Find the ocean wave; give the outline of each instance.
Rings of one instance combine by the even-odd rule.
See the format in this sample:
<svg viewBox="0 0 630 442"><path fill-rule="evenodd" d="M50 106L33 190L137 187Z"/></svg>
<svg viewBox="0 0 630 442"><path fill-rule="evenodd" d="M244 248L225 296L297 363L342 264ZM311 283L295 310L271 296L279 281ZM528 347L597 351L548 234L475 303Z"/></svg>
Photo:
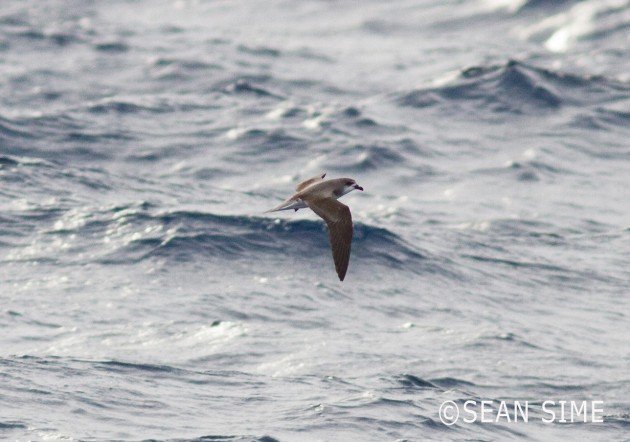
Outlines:
<svg viewBox="0 0 630 442"><path fill-rule="evenodd" d="M67 195L70 190L78 189L82 191L88 189L101 191L111 189L110 177L104 170L97 167L69 168L52 155L50 159L28 156L0 155L0 170L5 172L0 176L0 180L7 184L4 189L7 195L20 196L24 190L48 188L53 183L60 182L64 183L58 187L56 195ZM100 157L93 154L87 148L72 149L73 156L77 157L82 153L92 159ZM52 217L56 216L60 208L49 207L45 210L50 212ZM21 216L28 216L26 213Z"/></svg>
<svg viewBox="0 0 630 442"><path fill-rule="evenodd" d="M21 163L17 160L9 156L0 156L0 168L9 166L16 166Z"/></svg>
<svg viewBox="0 0 630 442"><path fill-rule="evenodd" d="M483 168L474 170L475 173L485 176L489 175L502 176L524 182L531 182L538 181L544 178L560 175L566 175L574 173L570 169L563 167L555 166L543 161L535 160L525 160L523 161L511 161L502 167Z"/></svg>
<svg viewBox="0 0 630 442"><path fill-rule="evenodd" d="M418 89L405 93L398 98L398 103L404 107L425 108L456 105L464 109L468 108L476 113L485 109L492 113L523 114L533 113L537 114L541 111L552 111L566 105L579 106L609 103L617 99L630 96L630 87L625 84L599 76L582 76L553 71L532 66L518 61L512 60L503 65L483 66L471 67L462 71L454 82L439 87Z"/></svg>
<svg viewBox="0 0 630 442"><path fill-rule="evenodd" d="M454 389L463 389L476 386L474 383L459 379L450 377L445 377L429 379L425 379L411 374L404 374L396 378L397 383L405 389L413 390L420 389L431 389L444 391Z"/></svg>
<svg viewBox="0 0 630 442"><path fill-rule="evenodd" d="M215 84L213 89L218 92L222 92L229 95L251 95L260 98L270 98L279 99L284 98L281 94L274 92L267 88L262 86L263 83L268 83L271 77L258 75L260 76L242 76L236 79L231 78L227 80L223 80Z"/></svg>
<svg viewBox="0 0 630 442"><path fill-rule="evenodd" d="M176 438L171 440L178 441L182 441L189 440L195 442L279 442L279 439L267 435L259 436L231 435L205 435L200 437L191 439L187 437L187 438L180 439Z"/></svg>
<svg viewBox="0 0 630 442"><path fill-rule="evenodd" d="M28 127L24 127L25 125L20 121L0 115L0 148L7 149L9 148L9 142L14 142L17 140L27 140L33 137Z"/></svg>
<svg viewBox="0 0 630 442"><path fill-rule="evenodd" d="M82 41L81 37L75 33L55 31L53 32L47 32L40 29L30 27L11 33L13 37L31 40L40 40L50 42L57 46L65 46Z"/></svg>
<svg viewBox="0 0 630 442"><path fill-rule="evenodd" d="M269 163L282 161L294 153L307 147L306 139L297 136L282 129L267 129L251 128L249 129L231 129L226 136L233 143L238 145L239 149L235 152L230 154L227 159L231 160L235 160L239 163L245 162L249 163L254 162L258 164L262 155L265 155L265 162Z"/></svg>
<svg viewBox="0 0 630 442"><path fill-rule="evenodd" d="M99 51L113 53L121 53L129 51L129 47L126 43L118 41L113 41L109 42L105 42L97 43L94 46L95 49Z"/></svg>
<svg viewBox="0 0 630 442"><path fill-rule="evenodd" d="M520 8L521 10L532 9L550 9L548 8L557 9L563 7L568 3L575 3L575 0L526 0Z"/></svg>
<svg viewBox="0 0 630 442"><path fill-rule="evenodd" d="M185 81L196 76L205 77L209 72L216 71L220 71L224 69L220 64L212 62L192 58L178 57L158 57L150 61L149 68L153 78L167 82L180 82Z"/></svg>
<svg viewBox="0 0 630 442"><path fill-rule="evenodd" d="M51 253L51 247L60 247L58 260L81 258L109 264L124 264L159 258L174 262L185 262L199 259L250 260L256 255L277 255L291 260L316 253L328 256L329 246L325 223L318 220L306 220L286 221L271 218L233 215L221 215L192 211L178 211L151 213L152 205L144 203L139 205L123 206L97 211L74 211L65 213L56 211L43 219L53 226L43 230L39 238L21 249L17 248L8 256L8 260L39 260ZM353 255L374 263L397 269L405 269L415 272L440 271L439 264L427 259L427 255L388 229L360 223L354 223Z"/></svg>
<svg viewBox="0 0 630 442"><path fill-rule="evenodd" d="M148 238L139 238L130 242L125 248L122 256L132 253L140 259L145 259L153 256L170 257L180 259L194 259L197 255L206 256L219 256L223 259L233 259L246 258L253 253L280 253L292 256L303 256L315 250L325 250L329 248L327 236L323 222L307 220L283 221L276 219L257 217L212 214L186 211L179 211L152 215L141 213L124 217L124 224L156 224L162 226L162 232L172 229L170 233ZM407 244L399 237L386 229L355 222L355 231L353 243L354 253L367 257L400 263L407 260L416 260L425 258L422 254Z"/></svg>
<svg viewBox="0 0 630 442"><path fill-rule="evenodd" d="M26 429L27 425L18 421L6 421L4 422L0 422L0 430L7 429Z"/></svg>
<svg viewBox="0 0 630 442"><path fill-rule="evenodd" d="M138 100L128 99L105 99L88 105L88 111L92 113L100 114L112 112L122 114L143 113L160 113L172 111L172 107L165 102L148 104L149 103L139 103Z"/></svg>
<svg viewBox="0 0 630 442"><path fill-rule="evenodd" d="M281 55L281 51L277 49L269 47L263 46L256 46L238 45L237 50L243 53L249 54L251 55L267 57L276 58Z"/></svg>
<svg viewBox="0 0 630 442"><path fill-rule="evenodd" d="M162 365L146 363L137 363L114 360L106 360L102 361L89 361L96 369L100 369L109 372L120 372L124 373L140 371L146 371L156 373L167 373L169 374L173 373L186 372L186 370L168 365Z"/></svg>
<svg viewBox="0 0 630 442"><path fill-rule="evenodd" d="M86 119L81 120L66 112L56 114L27 116L11 118L0 115L0 147L2 154L19 157L37 157L57 162L59 158L72 159L86 159L90 160L111 158L112 152L102 148L106 145L117 145L122 141L134 140L134 137L124 131L115 131L110 128L95 126Z"/></svg>
<svg viewBox="0 0 630 442"><path fill-rule="evenodd" d="M397 150L392 147L384 145L373 145L357 144L335 151L330 161L331 166L334 164L343 164L343 168L340 168L348 173L349 171L358 172L363 172L388 167L393 167L407 162L406 158ZM336 169L332 166L331 170Z"/></svg>

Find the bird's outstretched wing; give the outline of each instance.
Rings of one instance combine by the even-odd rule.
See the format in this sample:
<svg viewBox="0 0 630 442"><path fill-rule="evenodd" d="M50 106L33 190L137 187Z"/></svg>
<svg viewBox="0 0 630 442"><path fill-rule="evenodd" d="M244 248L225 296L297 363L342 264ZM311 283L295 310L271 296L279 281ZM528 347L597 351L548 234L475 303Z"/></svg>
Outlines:
<svg viewBox="0 0 630 442"><path fill-rule="evenodd" d="M348 267L353 231L353 227L351 213L349 207L332 198L305 198L304 201L310 208L326 222L329 230L329 238L336 270L340 280L343 281Z"/></svg>
<svg viewBox="0 0 630 442"><path fill-rule="evenodd" d="M298 184L296 188L296 192L299 192L303 190L310 185L316 182L323 180L327 173L323 173L323 174L313 177L302 182Z"/></svg>

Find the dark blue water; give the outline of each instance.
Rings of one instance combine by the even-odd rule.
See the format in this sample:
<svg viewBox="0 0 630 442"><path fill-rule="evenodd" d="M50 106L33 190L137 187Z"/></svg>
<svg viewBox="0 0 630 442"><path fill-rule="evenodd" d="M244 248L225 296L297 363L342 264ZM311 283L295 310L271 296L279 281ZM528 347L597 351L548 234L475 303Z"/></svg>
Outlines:
<svg viewBox="0 0 630 442"><path fill-rule="evenodd" d="M630 3L626 0L541 1L510 0L356 2L159 0L71 1L4 0L0 6L0 439L179 440L627 440L630 436L630 125ZM366 190L344 196L356 222L350 266L343 284L335 276L324 223L311 211L262 214L289 196L299 181L325 171L331 177L354 177ZM532 418L529 423L441 423L438 410L445 400L530 401ZM603 423L541 423L543 401L603 401Z"/></svg>

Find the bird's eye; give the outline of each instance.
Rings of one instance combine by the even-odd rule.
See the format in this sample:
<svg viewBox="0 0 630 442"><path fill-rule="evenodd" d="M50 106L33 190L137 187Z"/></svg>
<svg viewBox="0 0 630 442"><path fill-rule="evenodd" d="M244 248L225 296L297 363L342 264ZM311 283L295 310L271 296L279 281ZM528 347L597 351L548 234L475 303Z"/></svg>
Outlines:
<svg viewBox="0 0 630 442"><path fill-rule="evenodd" d="M353 182L352 181L348 181L347 180L346 185L349 186L353 185Z"/></svg>

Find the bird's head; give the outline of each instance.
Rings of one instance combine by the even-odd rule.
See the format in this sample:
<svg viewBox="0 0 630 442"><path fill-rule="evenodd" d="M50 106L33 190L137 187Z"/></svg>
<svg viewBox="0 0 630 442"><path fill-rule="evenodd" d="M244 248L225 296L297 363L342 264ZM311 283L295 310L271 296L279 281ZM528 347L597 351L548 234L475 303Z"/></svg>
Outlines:
<svg viewBox="0 0 630 442"><path fill-rule="evenodd" d="M344 195L354 190L358 190L362 191L364 190L355 180L347 178L344 182L344 186L342 191L342 195Z"/></svg>

